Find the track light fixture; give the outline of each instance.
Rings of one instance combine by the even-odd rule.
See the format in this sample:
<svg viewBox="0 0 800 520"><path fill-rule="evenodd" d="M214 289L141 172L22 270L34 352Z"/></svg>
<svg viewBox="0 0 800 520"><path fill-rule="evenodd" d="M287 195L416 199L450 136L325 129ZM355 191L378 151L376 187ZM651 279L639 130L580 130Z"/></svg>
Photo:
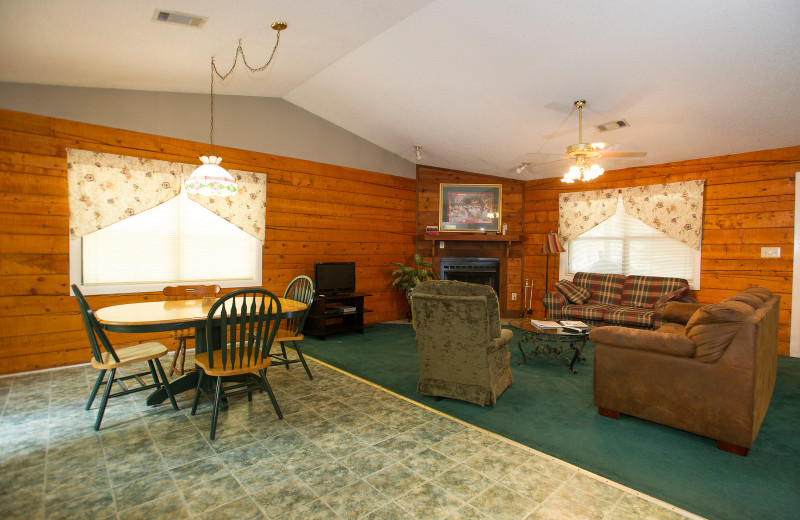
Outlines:
<svg viewBox="0 0 800 520"><path fill-rule="evenodd" d="M516 168L516 172L517 174L521 174L523 171L527 169L530 164L529 162L522 162L519 167Z"/></svg>
<svg viewBox="0 0 800 520"><path fill-rule="evenodd" d="M422 160L422 147L418 145L415 145L414 148L416 159L418 161Z"/></svg>

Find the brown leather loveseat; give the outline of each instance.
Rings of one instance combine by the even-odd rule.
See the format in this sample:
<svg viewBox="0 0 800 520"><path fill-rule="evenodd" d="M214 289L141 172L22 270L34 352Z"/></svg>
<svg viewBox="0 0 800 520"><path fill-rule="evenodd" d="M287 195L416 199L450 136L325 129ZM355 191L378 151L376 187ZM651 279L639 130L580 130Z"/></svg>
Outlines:
<svg viewBox="0 0 800 520"><path fill-rule="evenodd" d="M664 311L665 324L657 330L641 330L615 326L599 327L591 331L589 338L596 344L594 364L594 401L601 415L616 418L622 413L663 424L717 440L720 449L743 455L752 447L768 408L776 380L778 323L780 298L763 287L750 287L723 302L709 305L670 302Z"/></svg>

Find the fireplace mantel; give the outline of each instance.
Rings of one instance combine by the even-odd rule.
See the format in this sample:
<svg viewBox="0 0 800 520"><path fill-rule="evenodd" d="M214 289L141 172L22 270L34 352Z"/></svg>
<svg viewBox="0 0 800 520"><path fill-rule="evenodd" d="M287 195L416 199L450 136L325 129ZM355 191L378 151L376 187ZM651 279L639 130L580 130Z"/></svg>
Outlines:
<svg viewBox="0 0 800 520"><path fill-rule="evenodd" d="M468 233L460 233L456 234L450 233L434 235L425 234L423 239L427 241L432 241L432 250L431 257L437 256L436 241L449 241L472 242L505 242L506 246L506 256L508 256L511 242L518 242L521 240L519 235L490 235L478 233L466 234Z"/></svg>

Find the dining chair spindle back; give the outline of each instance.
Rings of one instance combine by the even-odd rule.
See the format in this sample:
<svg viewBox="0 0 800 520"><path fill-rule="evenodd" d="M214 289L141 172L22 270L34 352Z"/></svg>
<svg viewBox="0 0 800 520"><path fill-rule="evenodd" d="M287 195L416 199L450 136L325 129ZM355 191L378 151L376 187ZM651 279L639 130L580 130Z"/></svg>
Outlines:
<svg viewBox="0 0 800 520"><path fill-rule="evenodd" d="M167 297L167 301L185 300L216 296L220 291L220 285L183 285L179 286L168 286L163 289L163 294ZM195 339L195 328L177 330L173 332L173 337L177 342L177 346L174 352L169 374L171 376L174 374L183 375L184 373L187 340L191 340Z"/></svg>
<svg viewBox="0 0 800 520"><path fill-rule="evenodd" d="M212 305L208 313L206 328L206 344L209 350L195 355L195 364L202 369L199 375L191 414L195 415L201 393L213 404L210 439L215 439L217 419L221 400L247 392L249 402L253 391L266 391L279 418L284 418L266 377L266 369L271 361L269 351L280 323L282 311L280 301L275 295L266 290L253 288L234 291L223 296ZM215 378L215 394L213 400L203 384L207 377ZM239 377L228 386L223 386L223 378Z"/></svg>
<svg viewBox="0 0 800 520"><path fill-rule="evenodd" d="M115 350L108 339L85 298L77 286L73 284L72 289L77 299L93 356L90 364L100 370L85 409L90 409L106 374L109 370L106 386L98 411L94 429L99 430L107 404L109 399L149 389L164 387L174 410L178 410L178 406L168 384L168 380L159 358L168 352L167 347L159 342L148 342ZM116 377L117 368L143 361L147 362L149 370L121 377ZM121 387L122 391L115 393L110 393L115 382ZM140 385L130 388L124 382L133 380ZM152 376L153 383L147 385L142 377Z"/></svg>
<svg viewBox="0 0 800 520"><path fill-rule="evenodd" d="M285 366L288 371L290 364L301 362L310 380L314 380L298 342L304 340L303 329L314 298L314 286L312 280L307 276L301 275L292 280L285 291L284 298L302 302L308 306L300 315L284 320L276 335L275 342L280 345L280 352L270 352L274 366ZM290 341L298 357L293 360L287 356L286 345Z"/></svg>

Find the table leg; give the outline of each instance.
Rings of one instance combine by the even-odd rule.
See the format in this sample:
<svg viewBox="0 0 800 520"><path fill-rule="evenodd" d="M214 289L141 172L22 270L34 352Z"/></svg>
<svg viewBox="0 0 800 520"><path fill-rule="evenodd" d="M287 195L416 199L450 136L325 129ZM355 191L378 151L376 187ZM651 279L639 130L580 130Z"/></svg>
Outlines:
<svg viewBox="0 0 800 520"><path fill-rule="evenodd" d="M175 395L187 391L196 389L198 378L198 373L201 369L195 365L195 370L175 379L169 383L170 391ZM195 353L201 353L206 351L205 330L205 326L197 326L195 329ZM165 388L160 388L149 395L146 401L147 405L152 406L162 403L168 397Z"/></svg>
<svg viewBox="0 0 800 520"><path fill-rule="evenodd" d="M518 347L523 357L523 361L517 363L521 366L523 365L527 365L527 356L524 351L522 347L522 344L523 340L521 337L519 340L518 338ZM523 339L524 338L526 343L527 343L527 336L523 335Z"/></svg>
<svg viewBox="0 0 800 520"><path fill-rule="evenodd" d="M174 395L190 390L194 390L196 388L199 369L192 372L190 372L170 382L169 385L170 389ZM160 404L168 397L165 388L159 388L148 396L146 401L147 405L152 406Z"/></svg>
<svg viewBox="0 0 800 520"><path fill-rule="evenodd" d="M586 342L586 338L584 337L577 347L574 343L569 344L574 351L574 353L569 363L568 368L569 372L573 374L577 374L577 370L573 368L575 361L579 359L581 355L582 350L584 347Z"/></svg>

